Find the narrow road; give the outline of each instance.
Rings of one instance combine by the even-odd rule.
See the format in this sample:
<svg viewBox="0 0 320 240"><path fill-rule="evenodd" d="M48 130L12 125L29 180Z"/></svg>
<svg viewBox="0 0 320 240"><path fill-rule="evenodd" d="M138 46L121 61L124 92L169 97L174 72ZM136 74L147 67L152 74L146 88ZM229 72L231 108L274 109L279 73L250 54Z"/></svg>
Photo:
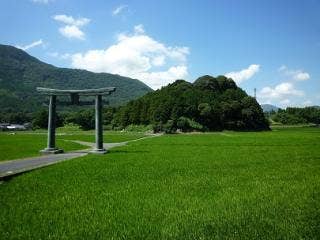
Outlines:
<svg viewBox="0 0 320 240"><path fill-rule="evenodd" d="M82 150L64 153L60 154L46 155L21 159L0 162L0 181L12 176L25 172L44 167L64 161L83 156L87 155L91 149L85 149L87 150ZM108 150L115 147L123 146L131 142L139 141L148 138L160 136L160 134L156 134L129 141L116 143L104 143L104 148ZM81 141L71 140L67 140L92 148L94 147L95 143Z"/></svg>
<svg viewBox="0 0 320 240"><path fill-rule="evenodd" d="M10 176L15 175L35 169L47 166L63 161L87 155L88 151L87 151L81 150L83 151L78 151L59 154L45 155L40 156L36 157L22 159L0 162L0 180L1 180Z"/></svg>

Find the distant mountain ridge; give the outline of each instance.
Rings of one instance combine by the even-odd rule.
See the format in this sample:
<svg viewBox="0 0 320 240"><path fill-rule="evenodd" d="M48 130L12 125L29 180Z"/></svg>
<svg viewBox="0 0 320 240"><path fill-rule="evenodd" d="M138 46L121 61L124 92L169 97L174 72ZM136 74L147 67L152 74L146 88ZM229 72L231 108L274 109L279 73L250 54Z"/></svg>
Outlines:
<svg viewBox="0 0 320 240"><path fill-rule="evenodd" d="M20 49L7 45L0 45L0 112L7 112L26 111L31 112L37 110L44 100L43 96L40 96L36 91L36 87L43 87L63 89L78 89L108 87L111 86L117 88L116 92L107 98L111 105L120 105L143 95L153 90L145 84L138 80L107 73L95 73L84 70L63 68L59 68L49 64L44 63Z"/></svg>
<svg viewBox="0 0 320 240"><path fill-rule="evenodd" d="M268 104L261 104L261 106L263 110L263 112L270 112L274 111L277 112L280 108L274 105Z"/></svg>

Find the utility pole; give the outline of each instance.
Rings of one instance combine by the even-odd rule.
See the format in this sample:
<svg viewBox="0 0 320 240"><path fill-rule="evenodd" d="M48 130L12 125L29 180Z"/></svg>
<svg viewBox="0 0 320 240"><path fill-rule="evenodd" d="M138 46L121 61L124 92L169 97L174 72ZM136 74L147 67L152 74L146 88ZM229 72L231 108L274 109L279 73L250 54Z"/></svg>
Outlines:
<svg viewBox="0 0 320 240"><path fill-rule="evenodd" d="M256 100L256 88L254 88L254 97Z"/></svg>

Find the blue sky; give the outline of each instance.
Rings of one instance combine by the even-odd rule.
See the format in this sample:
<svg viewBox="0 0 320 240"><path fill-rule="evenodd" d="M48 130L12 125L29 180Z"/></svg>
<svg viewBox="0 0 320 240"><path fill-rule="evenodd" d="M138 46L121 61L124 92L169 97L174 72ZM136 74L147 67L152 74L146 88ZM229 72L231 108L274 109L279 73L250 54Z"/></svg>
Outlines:
<svg viewBox="0 0 320 240"><path fill-rule="evenodd" d="M199 76L207 74L214 76L224 74L231 77L249 94L253 95L253 89L257 87L257 95L259 103L271 103L282 107L291 106L320 105L320 1L316 0L244 0L196 1L188 0L112 1L94 0L90 1L78 0L0 0L0 43L19 47L43 61L61 67L81 68L96 72L111 72L139 79L155 89L165 85L179 78L193 82Z"/></svg>

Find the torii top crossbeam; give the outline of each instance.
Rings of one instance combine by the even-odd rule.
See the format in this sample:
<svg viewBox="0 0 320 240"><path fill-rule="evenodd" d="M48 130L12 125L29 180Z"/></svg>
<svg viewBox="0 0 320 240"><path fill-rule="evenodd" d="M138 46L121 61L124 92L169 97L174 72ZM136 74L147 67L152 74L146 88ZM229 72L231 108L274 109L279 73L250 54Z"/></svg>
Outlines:
<svg viewBox="0 0 320 240"><path fill-rule="evenodd" d="M39 87L37 87L37 91L43 94L48 95L54 95L59 96L70 95L74 94L86 96L101 95L107 95L115 91L117 89L114 87L110 87L94 89L73 90L68 90L54 89Z"/></svg>

